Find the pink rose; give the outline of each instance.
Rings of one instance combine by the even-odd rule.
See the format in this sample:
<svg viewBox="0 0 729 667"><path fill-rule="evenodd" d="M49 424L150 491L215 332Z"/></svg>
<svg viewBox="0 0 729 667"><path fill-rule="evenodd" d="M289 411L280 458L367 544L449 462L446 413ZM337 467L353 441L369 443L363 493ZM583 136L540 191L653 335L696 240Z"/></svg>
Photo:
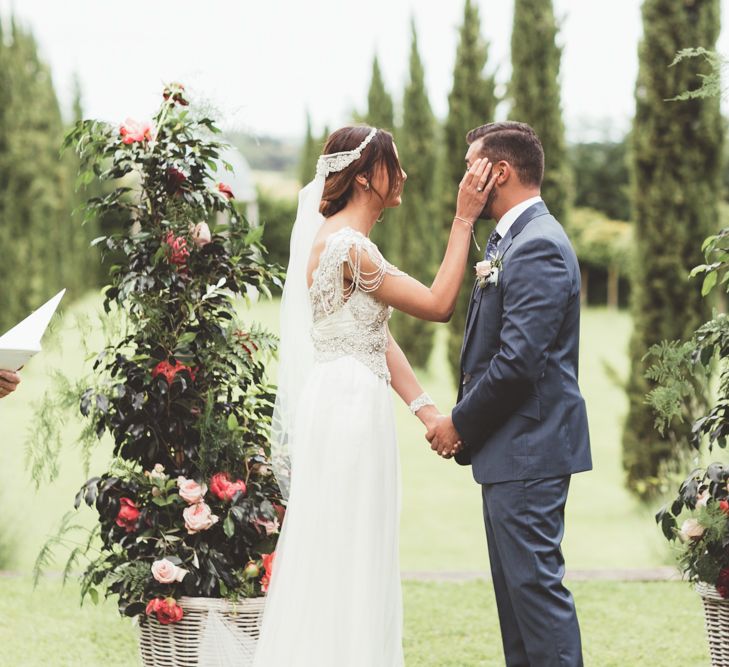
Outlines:
<svg viewBox="0 0 729 667"><path fill-rule="evenodd" d="M681 527L678 535L682 542L686 542L690 540L694 541L698 540L703 536L705 529L695 518L690 518L685 520Z"/></svg>
<svg viewBox="0 0 729 667"><path fill-rule="evenodd" d="M159 583L166 584L171 584L177 582L181 582L184 577L187 573L185 569L177 566L167 559L162 559L154 562L151 567L152 575Z"/></svg>
<svg viewBox="0 0 729 667"><path fill-rule="evenodd" d="M144 475L152 480L157 479L162 480L166 480L168 476L164 472L165 469L163 465L158 463L154 466L153 470L149 471L145 471Z"/></svg>
<svg viewBox="0 0 729 667"><path fill-rule="evenodd" d="M218 521L218 517L212 514L211 508L205 502L200 502L190 506L183 511L183 515L185 522L185 527L189 534L194 534L210 528Z"/></svg>
<svg viewBox="0 0 729 667"><path fill-rule="evenodd" d="M154 140L156 134L151 123L147 122L143 123L127 118L122 124L120 128L120 133L123 143L128 145L137 142L142 142L146 140Z"/></svg>
<svg viewBox="0 0 729 667"><path fill-rule="evenodd" d="M182 476L178 477L179 495L189 504L201 503L207 491L206 485L202 485L191 479L187 479Z"/></svg>
<svg viewBox="0 0 729 667"><path fill-rule="evenodd" d="M271 521L267 521L259 519L254 520L254 525L265 529L266 534L269 536L278 532L279 528L279 524L277 518Z"/></svg>
<svg viewBox="0 0 729 667"><path fill-rule="evenodd" d="M475 265L476 275L479 278L487 278L490 274L492 269L492 265L491 261L487 260L482 260Z"/></svg>
<svg viewBox="0 0 729 667"><path fill-rule="evenodd" d="M211 242L212 236L208 225L204 222L200 222L192 228L191 233L194 242L197 247L201 248Z"/></svg>

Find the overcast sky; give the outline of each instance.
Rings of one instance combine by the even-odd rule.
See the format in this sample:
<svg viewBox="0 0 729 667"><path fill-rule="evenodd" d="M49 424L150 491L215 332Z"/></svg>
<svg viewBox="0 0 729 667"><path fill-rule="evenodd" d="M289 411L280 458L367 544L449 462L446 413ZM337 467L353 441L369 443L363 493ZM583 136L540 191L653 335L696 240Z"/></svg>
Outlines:
<svg viewBox="0 0 729 667"><path fill-rule="evenodd" d="M69 106L72 76L77 72L82 82L86 115L113 121L151 116L163 81L180 80L221 111L225 126L258 134L297 137L303 134L306 109L310 110L316 129L347 123L351 109L364 109L374 52L379 54L387 86L399 95L406 81L410 38L410 16L415 18L432 106L439 116L445 116L463 4L462 0L201 0L9 0L0 0L0 15L7 17L11 10L35 33L45 59L50 62L62 105ZM640 0L555 0L555 9L561 21L563 107L571 139L589 137L589 128L610 124L618 131L627 127L634 108L633 90L637 67L637 45L641 33ZM489 68L496 69L499 82L508 81L513 0L478 0L484 35L490 43ZM718 48L729 54L729 33L723 32ZM729 3L724 2L724 23L729 25Z"/></svg>

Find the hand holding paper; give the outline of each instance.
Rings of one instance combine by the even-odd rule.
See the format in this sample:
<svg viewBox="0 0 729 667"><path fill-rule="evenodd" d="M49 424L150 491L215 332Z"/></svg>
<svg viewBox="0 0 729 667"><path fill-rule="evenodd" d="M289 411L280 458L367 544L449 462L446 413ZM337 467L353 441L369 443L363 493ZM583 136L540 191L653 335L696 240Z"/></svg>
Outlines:
<svg viewBox="0 0 729 667"><path fill-rule="evenodd" d="M0 371L0 398L3 398L15 390L20 382L20 378L18 374L10 371Z"/></svg>
<svg viewBox="0 0 729 667"><path fill-rule="evenodd" d="M41 339L52 317L65 293L64 289L0 338L0 370L16 371L26 364L29 359L41 350Z"/></svg>

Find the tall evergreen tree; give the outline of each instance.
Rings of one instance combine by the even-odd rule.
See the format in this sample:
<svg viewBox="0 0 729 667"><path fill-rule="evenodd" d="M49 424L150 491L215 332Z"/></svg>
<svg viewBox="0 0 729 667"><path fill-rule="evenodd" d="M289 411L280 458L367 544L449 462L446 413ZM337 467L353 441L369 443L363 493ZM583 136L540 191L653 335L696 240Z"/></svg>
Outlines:
<svg viewBox="0 0 729 667"><path fill-rule="evenodd" d="M364 120L368 124L374 127L391 131L395 129L394 110L394 105L393 100L384 83L378 57L376 55L373 59L371 81L368 93L368 109Z"/></svg>
<svg viewBox="0 0 729 667"><path fill-rule="evenodd" d="M0 98L2 109L0 113L0 227L2 231L4 259L0 264L0 284L13 285L21 274L24 278L19 288L3 290L0 300L0 329L5 329L63 287L68 288L72 296L77 296L94 282L83 272L89 261L87 241L80 241L81 228L71 220L73 184L67 161L58 157L63 134L63 123L48 66L39 59L36 42L30 33L12 19L0 42Z"/></svg>
<svg viewBox="0 0 729 667"><path fill-rule="evenodd" d="M366 115L360 117L356 117L354 121L360 121L374 127L392 132L395 130L394 105L392 97L386 89L377 55L373 58L371 79L367 98L368 102ZM376 225L371 234L371 238L379 247L388 260L394 263L399 263L399 244L394 235L395 220L397 216L391 211L386 211L383 220L387 223Z"/></svg>
<svg viewBox="0 0 729 667"><path fill-rule="evenodd" d="M299 168L299 179L302 186L310 182L315 175L316 163L318 157L320 153L318 142L313 135L311 117L309 112L307 112L306 121L306 132L302 149Z"/></svg>
<svg viewBox="0 0 729 667"><path fill-rule="evenodd" d="M654 427L654 417L644 397L651 386L644 377L646 367L643 359L649 346L665 339L688 338L704 319L705 313L697 282L686 280L691 267L704 262L700 248L703 238L719 227L717 206L720 195L720 167L723 135L719 101L713 98L678 102L666 101L684 91L696 87L699 75L708 73L708 66L699 59L690 59L670 68L676 52L688 46L714 48L720 29L720 0L696 0L690 3L671 0L645 0L642 9L644 33L639 49L640 66L636 88L636 113L632 136L633 146L635 245L636 257L632 289L634 330L630 346L631 370L628 384L629 412L623 436L623 461L630 487L640 493L648 492L661 469L661 464L675 453L673 442L659 436Z"/></svg>
<svg viewBox="0 0 729 667"><path fill-rule="evenodd" d="M563 224L567 223L571 188L571 173L566 146L564 124L561 111L560 72L561 48L556 44L557 28L551 0L515 0L513 28L511 44L512 73L509 87L512 104L510 115L512 119L528 123L535 129L543 144L545 155L545 174L542 189L542 195L550 210Z"/></svg>
<svg viewBox="0 0 729 667"><path fill-rule="evenodd" d="M403 123L397 134L399 152L402 163L409 176L402 204L385 223L383 231L391 236L400 268L426 281L432 278L435 250L440 240L440 227L436 214L438 203L435 193L436 125L426 90L423 64L419 53L416 28L413 21L409 81L404 93L403 106ZM397 312L391 322L393 333L413 365L422 367L426 365L433 345L434 329L433 325Z"/></svg>
<svg viewBox="0 0 729 667"><path fill-rule="evenodd" d="M467 148L465 138L468 130L493 120L496 104L494 76L485 74L488 52L488 44L482 36L478 8L474 0L466 0L453 77L453 86L449 96L449 112L444 129L446 150L444 176L443 212L454 213L459 183L463 176L465 165L463 158ZM472 283L472 272L467 272L450 326L448 357L456 381L459 377L460 352ZM482 258L481 254L472 247L469 262L470 267ZM486 226L482 223L477 224L479 235L483 237ZM446 218L448 230L452 221Z"/></svg>

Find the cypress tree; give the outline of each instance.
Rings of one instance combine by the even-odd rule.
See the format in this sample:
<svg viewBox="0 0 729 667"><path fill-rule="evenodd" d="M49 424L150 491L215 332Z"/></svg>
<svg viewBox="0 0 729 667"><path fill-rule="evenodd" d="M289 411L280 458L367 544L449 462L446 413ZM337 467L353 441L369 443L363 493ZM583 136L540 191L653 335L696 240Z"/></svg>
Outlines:
<svg viewBox="0 0 729 667"><path fill-rule="evenodd" d="M690 3L671 0L645 0L642 9L644 33L639 49L639 72L636 87L636 114L632 133L633 201L636 261L632 281L634 330L630 345L631 370L628 385L629 411L623 436L623 460L629 486L642 495L650 491L661 471L662 464L675 454L674 444L654 430L654 417L644 397L653 386L644 377L646 366L643 359L649 346L665 339L688 338L707 316L697 282L686 279L690 269L704 261L700 249L702 240L719 227L717 206L720 195L720 173L723 133L719 102L716 98L674 102L669 99L697 86L699 75L710 73L710 67L701 59L686 60L673 67L669 66L679 49L691 46L713 49L720 30L720 0L696 0Z"/></svg>
<svg viewBox="0 0 729 667"><path fill-rule="evenodd" d="M299 179L302 187L312 180L315 174L316 162L320 153L318 143L314 137L312 131L311 114L307 111L306 120L306 132L302 149L299 170Z"/></svg>
<svg viewBox="0 0 729 667"><path fill-rule="evenodd" d="M561 111L560 74L561 48L556 44L557 28L551 0L515 0L513 28L511 43L512 73L510 83L510 94L512 101L511 118L531 125L540 137L545 153L545 174L542 189L542 195L551 212L563 224L567 224L571 185L571 175L566 146L564 125Z"/></svg>
<svg viewBox="0 0 729 667"><path fill-rule="evenodd" d="M364 121L371 126L390 131L393 131L395 126L394 117L394 106L392 97L385 86L380 67L377 55L373 58L371 81L368 93L368 108Z"/></svg>
<svg viewBox="0 0 729 667"><path fill-rule="evenodd" d="M371 79L367 98L368 102L366 115L355 119L373 127L386 130L394 133L395 128L394 111L394 105L392 97L386 89L377 55L373 58ZM386 211L383 220L388 222L384 224L377 224L371 233L371 237L388 260L396 264L400 261L399 254L399 243L395 236L396 232L395 228L397 216L393 211ZM396 142L399 137L395 136Z"/></svg>
<svg viewBox="0 0 729 667"><path fill-rule="evenodd" d="M88 284L84 269L88 262L86 243L78 243L79 232L71 220L72 196L73 189L67 162L58 157L63 134L63 123L48 66L40 60L36 43L32 35L13 20L0 48L2 111L0 115L0 227L3 237L4 261L0 263L0 282L5 285L17 285L17 289L3 290L0 311L0 329L6 329L62 287L67 287L75 297ZM16 281L19 275L25 277L21 284Z"/></svg>
<svg viewBox="0 0 729 667"><path fill-rule="evenodd" d="M440 224L436 215L437 201L435 196L436 126L426 89L423 64L418 49L416 26L413 21L409 81L404 93L403 106L403 123L398 134L398 148L402 163L409 177L406 185L402 204L385 223L384 230L394 242L400 268L426 282L432 279L435 250L440 240ZM395 313L391 322L393 334L413 365L423 368L426 364L433 346L434 325L401 313Z"/></svg>
<svg viewBox="0 0 729 667"><path fill-rule="evenodd" d="M448 231L453 220L448 216L454 212L459 184L465 169L464 157L467 147L465 138L468 131L482 124L493 121L496 103L494 77L484 72L488 56L488 45L481 33L478 6L471 0L466 0L453 77L453 86L449 96L449 111L444 129L446 153L445 157L443 211ZM450 325L448 356L455 379L458 380L460 372L460 354L469 299L473 283L473 272L468 269ZM473 265L483 257L473 246L469 258L469 267ZM483 234L488 225L480 221L477 225L479 237L487 237L489 233Z"/></svg>

